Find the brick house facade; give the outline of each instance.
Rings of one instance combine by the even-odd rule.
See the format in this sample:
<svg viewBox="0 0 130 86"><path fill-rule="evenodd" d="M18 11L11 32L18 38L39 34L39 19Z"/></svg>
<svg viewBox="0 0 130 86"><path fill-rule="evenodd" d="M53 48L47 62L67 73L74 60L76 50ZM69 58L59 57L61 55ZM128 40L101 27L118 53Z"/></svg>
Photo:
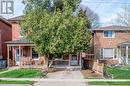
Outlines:
<svg viewBox="0 0 130 86"><path fill-rule="evenodd" d="M11 22L12 26L12 41L8 41L6 42L7 46L8 63L8 67L12 66L16 66L16 65L21 67L24 68L31 67L27 65L29 64L32 65L33 69L35 67L44 67L41 65L45 65L46 61L44 56L40 56L35 52L34 48L34 44L27 39L23 38L22 39L20 33L21 29L20 24L19 25L20 21L23 21L23 16L17 16L19 17L15 17L8 20ZM82 61L81 57L81 53L77 53L76 55L64 55L58 56L62 58L53 60L51 59L51 55L48 55L49 59L49 61L53 61L51 66L54 66L60 68L66 68L67 66L81 69L81 59ZM12 48L12 56L10 59L9 48Z"/></svg>
<svg viewBox="0 0 130 86"><path fill-rule="evenodd" d="M119 44L130 40L130 28L123 26L106 26L108 27L103 27L94 29L92 30L94 35L93 34L94 42L94 52L95 58L99 59L99 62L103 62L107 64L118 64L119 62L120 53L119 53L120 51L119 46L120 48Z"/></svg>

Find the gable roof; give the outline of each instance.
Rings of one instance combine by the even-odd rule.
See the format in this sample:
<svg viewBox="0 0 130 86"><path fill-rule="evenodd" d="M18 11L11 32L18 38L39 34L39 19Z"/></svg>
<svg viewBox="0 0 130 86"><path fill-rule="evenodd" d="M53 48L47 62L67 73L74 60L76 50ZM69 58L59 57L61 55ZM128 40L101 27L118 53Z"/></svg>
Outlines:
<svg viewBox="0 0 130 86"><path fill-rule="evenodd" d="M6 24L10 26L11 26L11 24L8 20L7 22L7 19L3 18L5 17L0 16L0 21L1 21Z"/></svg>
<svg viewBox="0 0 130 86"><path fill-rule="evenodd" d="M10 21L22 21L24 16L22 15L20 16L18 16L8 19Z"/></svg>
<svg viewBox="0 0 130 86"><path fill-rule="evenodd" d="M130 30L130 28L125 26L121 26L113 25L111 26L101 27L93 29L91 30L93 31L97 31L110 30L119 31Z"/></svg>

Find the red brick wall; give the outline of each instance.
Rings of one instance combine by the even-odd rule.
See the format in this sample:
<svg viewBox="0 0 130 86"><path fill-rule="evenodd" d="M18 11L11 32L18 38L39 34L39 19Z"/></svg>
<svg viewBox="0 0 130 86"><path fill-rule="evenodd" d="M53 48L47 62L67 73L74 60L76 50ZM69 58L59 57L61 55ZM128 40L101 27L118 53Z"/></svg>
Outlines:
<svg viewBox="0 0 130 86"><path fill-rule="evenodd" d="M12 40L16 40L20 39L20 26L18 22L11 22L12 24Z"/></svg>
<svg viewBox="0 0 130 86"><path fill-rule="evenodd" d="M12 39L12 30L11 25L8 24L3 22L4 21L0 21L0 25L1 37L2 45L1 43L2 47L2 55L3 57L7 57L7 54L6 49L7 51L6 44L3 42L11 41ZM1 55L0 54L0 56L1 56Z"/></svg>
<svg viewBox="0 0 130 86"><path fill-rule="evenodd" d="M129 41L130 39L130 32L126 31L116 31L115 34L115 38L104 38L103 33L103 31L95 31L94 34L94 49L95 57L98 58L99 58L100 54L100 48L117 48L118 44L124 42Z"/></svg>
<svg viewBox="0 0 130 86"><path fill-rule="evenodd" d="M113 65L118 64L118 61L116 60L100 60L101 63L108 64L112 64Z"/></svg>

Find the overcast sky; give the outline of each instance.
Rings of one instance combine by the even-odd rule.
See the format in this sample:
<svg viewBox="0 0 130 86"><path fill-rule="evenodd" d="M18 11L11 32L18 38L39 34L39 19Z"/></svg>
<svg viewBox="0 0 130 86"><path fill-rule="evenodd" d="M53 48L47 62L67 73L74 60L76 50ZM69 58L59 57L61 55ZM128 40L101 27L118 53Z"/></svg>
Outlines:
<svg viewBox="0 0 130 86"><path fill-rule="evenodd" d="M96 13L97 13L100 19L101 24L104 26L110 25L113 24L114 21L117 15L117 13L121 11L122 6L126 5L124 4L119 4L113 2L127 3L130 3L130 0L82 0L82 3L80 4L84 4L82 5L87 6ZM3 15L1 14L3 16L7 18L18 16L23 14L24 5L22 3L21 4L22 0L14 0L14 5L15 3L14 8L14 14ZM114 3L87 3L89 2L112 2Z"/></svg>

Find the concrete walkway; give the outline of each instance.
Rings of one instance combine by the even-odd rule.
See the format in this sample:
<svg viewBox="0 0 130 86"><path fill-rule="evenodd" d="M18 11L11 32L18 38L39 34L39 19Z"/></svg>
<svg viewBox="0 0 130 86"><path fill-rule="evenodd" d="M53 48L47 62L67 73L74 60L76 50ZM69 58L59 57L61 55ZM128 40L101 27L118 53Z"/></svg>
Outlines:
<svg viewBox="0 0 130 86"><path fill-rule="evenodd" d="M87 85L83 82L79 81L78 82L74 80L78 80L83 79L83 76L81 72L79 71L57 71L59 72L49 73L48 75L48 79L50 79L51 80L52 78L52 81L48 81L42 80L44 81L39 81L33 85L36 86L85 86Z"/></svg>

